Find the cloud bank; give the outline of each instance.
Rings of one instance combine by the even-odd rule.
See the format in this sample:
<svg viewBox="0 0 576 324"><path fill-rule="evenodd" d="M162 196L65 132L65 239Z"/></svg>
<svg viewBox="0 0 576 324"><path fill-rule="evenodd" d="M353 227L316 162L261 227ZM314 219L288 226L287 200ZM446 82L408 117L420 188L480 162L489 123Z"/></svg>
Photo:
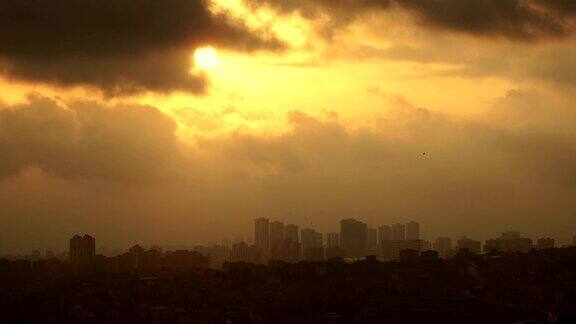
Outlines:
<svg viewBox="0 0 576 324"><path fill-rule="evenodd" d="M4 77L32 82L39 82L59 86L87 86L99 89L108 95L124 95L147 91L164 92L182 91L200 94L206 87L206 79L200 75L190 75L191 62L190 55L194 48L206 44L243 51L259 49L278 49L283 46L280 42L264 32L251 30L241 22L230 18L224 14L214 15L210 11L205 0L103 0L50 0L30 1L9 0L0 2L0 71Z"/></svg>
<svg viewBox="0 0 576 324"><path fill-rule="evenodd" d="M28 104L0 107L0 184L0 202L6 225L0 233L0 243L23 247L31 242L53 244L56 238L77 231L94 233L104 245L123 246L136 242L156 242L162 244L204 242L216 237L251 236L252 218L266 216L315 227L322 231L336 230L338 218L357 217L376 225L415 219L425 224L427 238L437 235L468 235L483 239L511 225L528 234L567 235L574 223L576 179L576 133L573 128L576 113L567 101L533 92L511 91L497 102L491 112L472 120L460 121L398 99L389 112L373 116L363 127L353 127L335 114L311 115L295 110L285 114L290 131L280 135L267 136L238 132L211 138L195 137L195 145L187 144L175 135L176 128L173 120L150 106L109 106L92 102L74 102L66 104L44 97L31 97ZM61 224L53 231L42 231L50 224Z"/></svg>
<svg viewBox="0 0 576 324"><path fill-rule="evenodd" d="M400 10L414 16L420 25L431 28L455 32L460 32L476 36L495 37L501 37L521 41L529 41L544 38L556 38L565 36L573 32L571 21L576 13L573 2L569 0L562 1L546 0L485 0L474 1L460 0L340 0L336 1L280 0L252 0L245 2L255 7L264 5L271 7L279 12L286 13L298 12L303 16L310 19L329 17L333 18L332 26L342 25L363 16L376 14L380 11Z"/></svg>
<svg viewBox="0 0 576 324"><path fill-rule="evenodd" d="M132 106L107 107L91 102L80 102L67 106L55 100L37 95L32 95L27 104L0 108L0 154L3 158L0 164L0 179L13 176L22 170L31 167L38 167L58 177L77 179L103 179L109 181L145 182L180 180L187 177L184 170L186 162L185 155L175 134L176 126L174 121L153 107L136 105Z"/></svg>

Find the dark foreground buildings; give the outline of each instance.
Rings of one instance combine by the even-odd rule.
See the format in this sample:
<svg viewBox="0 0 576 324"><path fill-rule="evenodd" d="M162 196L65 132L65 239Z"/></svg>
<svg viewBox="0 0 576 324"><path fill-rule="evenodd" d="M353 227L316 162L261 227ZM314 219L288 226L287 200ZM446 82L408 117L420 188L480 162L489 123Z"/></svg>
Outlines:
<svg viewBox="0 0 576 324"><path fill-rule="evenodd" d="M574 323L576 319L576 247L532 250L528 253L506 252L479 255L467 249L460 250L452 259L441 260L436 251L400 250L400 261L381 262L374 255L347 264L342 258L333 258L328 261L291 263L272 260L265 265L242 262L225 262L221 270L210 269L210 258L196 251L164 251L156 248L146 249L136 245L123 254L115 257L94 256L92 263L81 272L75 272L71 263L57 259L15 260L0 259L0 323L554 323ZM236 249L238 254L250 255L250 247L244 245Z"/></svg>
<svg viewBox="0 0 576 324"><path fill-rule="evenodd" d="M261 218L255 221L255 245L242 242L197 246L192 250L164 250L157 246L149 248L134 245L124 253L111 257L96 254L95 240L91 235L75 236L70 240L69 257L56 259L57 254L35 251L26 259L0 259L0 323L576 323L576 247L555 248L554 239L542 238L533 243L516 232L506 232L495 239L487 240L481 253L482 242L464 238L458 239L453 247L451 238L441 237L434 242L434 250L420 238L420 225L414 222L369 228L365 223L352 219L342 220L340 232L323 235L315 230Z"/></svg>

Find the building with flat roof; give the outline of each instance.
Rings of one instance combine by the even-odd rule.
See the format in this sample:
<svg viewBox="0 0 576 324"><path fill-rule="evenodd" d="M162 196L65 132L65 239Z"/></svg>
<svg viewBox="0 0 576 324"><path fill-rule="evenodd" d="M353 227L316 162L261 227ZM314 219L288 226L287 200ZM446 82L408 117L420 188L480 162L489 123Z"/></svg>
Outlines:
<svg viewBox="0 0 576 324"><path fill-rule="evenodd" d="M484 252L488 253L492 251L503 252L516 252L527 253L532 247L532 240L528 238L522 238L519 232L507 232L502 234L500 238L492 239L486 241L484 247Z"/></svg>
<svg viewBox="0 0 576 324"><path fill-rule="evenodd" d="M420 252L419 250L411 249L404 249L399 251L399 258L400 262L413 262L418 261L420 256Z"/></svg>
<svg viewBox="0 0 576 324"><path fill-rule="evenodd" d="M70 262L75 266L83 266L88 265L93 263L95 255L95 238L87 234L83 236L76 235L70 239L69 244L69 248Z"/></svg>
<svg viewBox="0 0 576 324"><path fill-rule="evenodd" d="M270 224L269 219L265 218L256 218L255 221L255 241L254 239L255 244L258 249L261 263L267 263L269 258L270 248Z"/></svg>
<svg viewBox="0 0 576 324"><path fill-rule="evenodd" d="M367 224L355 219L341 219L340 243L345 252L345 256L348 258L364 258L368 252L368 235Z"/></svg>
<svg viewBox="0 0 576 324"><path fill-rule="evenodd" d="M466 250L469 252L474 253L481 253L482 247L482 243L479 241L477 241L464 237L457 241L457 251Z"/></svg>
<svg viewBox="0 0 576 324"><path fill-rule="evenodd" d="M420 227L419 223L415 222L411 221L413 222L408 222L406 225L406 239L409 240L419 240L420 238Z"/></svg>

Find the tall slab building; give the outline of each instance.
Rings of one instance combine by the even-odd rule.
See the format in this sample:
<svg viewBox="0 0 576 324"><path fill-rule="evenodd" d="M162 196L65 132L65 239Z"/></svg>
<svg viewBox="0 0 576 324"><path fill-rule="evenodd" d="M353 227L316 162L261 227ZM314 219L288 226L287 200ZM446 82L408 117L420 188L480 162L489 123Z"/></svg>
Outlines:
<svg viewBox="0 0 576 324"><path fill-rule="evenodd" d="M284 226L284 239L288 241L295 242L299 242L299 238L298 227L297 225L289 224Z"/></svg>
<svg viewBox="0 0 576 324"><path fill-rule="evenodd" d="M255 244L258 250L260 257L260 263L267 263L269 258L270 248L270 224L269 219L265 218L256 218L255 221Z"/></svg>
<svg viewBox="0 0 576 324"><path fill-rule="evenodd" d="M367 245L368 247L368 235L367 224L355 219L345 219L341 221L341 227L340 236L341 246L345 252L345 257L350 258L364 258L368 252Z"/></svg>
<svg viewBox="0 0 576 324"><path fill-rule="evenodd" d="M419 223L415 222L411 221L413 222L408 222L406 225L406 239L409 240L416 240L420 239L420 227Z"/></svg>

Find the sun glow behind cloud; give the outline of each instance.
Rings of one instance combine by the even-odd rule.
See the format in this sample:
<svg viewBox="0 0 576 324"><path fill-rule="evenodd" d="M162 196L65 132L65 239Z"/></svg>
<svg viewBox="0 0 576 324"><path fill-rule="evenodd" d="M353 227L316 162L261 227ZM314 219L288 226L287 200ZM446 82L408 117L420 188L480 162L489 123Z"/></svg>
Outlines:
<svg viewBox="0 0 576 324"><path fill-rule="evenodd" d="M178 125L178 133L182 139L193 142L198 138L227 136L236 132L272 136L289 133L291 129L286 120L286 113L296 110L317 116L333 111L348 127L361 127L376 116L386 114L394 98L401 97L420 107L460 117L486 110L496 97L503 96L512 86L510 81L497 78L484 78L481 82L451 74L459 65L434 61L433 54L427 62L425 44L429 37L402 25L378 26L377 31L371 30L375 22L370 20L342 28L328 38L318 33L316 24L295 14L279 15L265 7L255 10L248 10L241 0L213 0L211 9L214 13L226 15L243 22L251 29L267 31L288 45L285 51L256 51L244 52L207 46L191 50L190 72L206 78L209 84L206 93L201 95L179 92L167 94L150 93L112 100L134 102L153 105L174 119ZM421 61L391 59L378 56L395 46L421 48ZM438 35L443 42L467 44L468 39L455 36L447 40ZM396 21L393 19L379 19L383 21Z"/></svg>
<svg viewBox="0 0 576 324"><path fill-rule="evenodd" d="M205 70L210 70L215 68L220 65L220 61L217 50L212 47L203 47L195 50L194 55L194 61L195 67Z"/></svg>

